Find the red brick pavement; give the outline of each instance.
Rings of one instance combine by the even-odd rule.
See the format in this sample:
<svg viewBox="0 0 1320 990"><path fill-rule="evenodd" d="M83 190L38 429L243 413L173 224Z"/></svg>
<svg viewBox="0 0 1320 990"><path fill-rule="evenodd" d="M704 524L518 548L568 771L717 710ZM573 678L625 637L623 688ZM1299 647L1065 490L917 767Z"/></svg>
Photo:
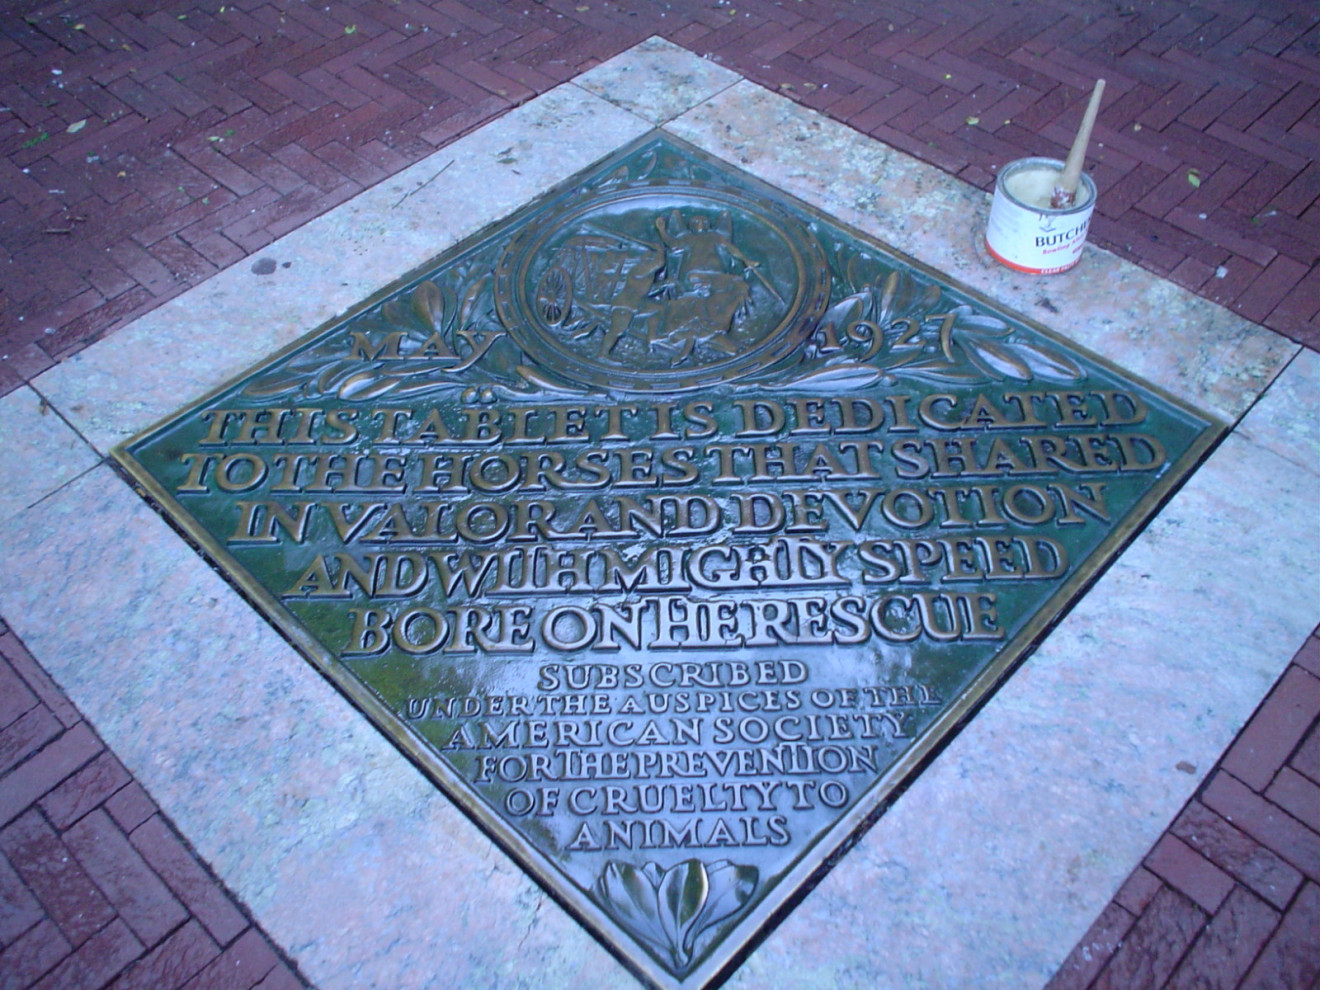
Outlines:
<svg viewBox="0 0 1320 990"><path fill-rule="evenodd" d="M1046 990L1303 990L1320 987L1320 639L1313 635L1198 791L1064 963Z"/></svg>
<svg viewBox="0 0 1320 990"><path fill-rule="evenodd" d="M1001 163L1028 154L1062 154L1094 76L1109 80L1091 162L1101 192L1092 240L1314 348L1320 343L1320 8L1311 0L1181 2L1177 0L1056 0L1013 5L977 0L541 0L369 0L308 4L302 0L138 0L18 0L0 20L0 248L0 394L488 119L657 33L987 189Z"/></svg>
<svg viewBox="0 0 1320 990"><path fill-rule="evenodd" d="M465 132L655 33L989 190L998 165L1029 153L1062 155L1093 77L1109 80L1090 163L1101 192L1091 240L1313 348L1320 346L1320 11L1311 0L1176 2L1172 0L1060 0L1008 6L981 0L675 0L668 2L577 0L361 0L325 3L62 0L8 4L0 26L0 394ZM0 986L289 987L303 985L14 638L0 627ZM1317 725L1320 642L1313 638L1193 800L1060 970L1053 987L1308 987L1320 981L1320 730Z"/></svg>
<svg viewBox="0 0 1320 990"><path fill-rule="evenodd" d="M295 990L307 985L214 877L10 631L0 624L0 989L17 990Z"/></svg>

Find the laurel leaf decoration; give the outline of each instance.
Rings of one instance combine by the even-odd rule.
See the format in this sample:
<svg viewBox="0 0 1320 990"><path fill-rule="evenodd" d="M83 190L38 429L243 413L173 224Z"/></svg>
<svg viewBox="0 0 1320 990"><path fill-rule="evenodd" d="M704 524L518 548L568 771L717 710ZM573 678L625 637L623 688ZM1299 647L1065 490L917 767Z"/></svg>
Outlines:
<svg viewBox="0 0 1320 990"><path fill-rule="evenodd" d="M1085 370L1060 348L1013 328L1007 321L963 303L945 299L942 287L934 282L923 283L906 270L884 271L868 257L858 255L845 264L851 290L826 310L815 326L816 355L829 359L825 366L808 362L789 384L818 386L839 390L862 388L879 381L888 384L898 379L915 379L938 383L974 385L1006 381L1072 383L1085 378ZM875 271L872 281L860 285L854 279Z"/></svg>
<svg viewBox="0 0 1320 990"><path fill-rule="evenodd" d="M757 887L759 876L757 868L722 860L709 864L690 858L665 870L652 861L640 867L617 861L608 862L595 884L596 895L622 926L667 957L677 974L691 966L698 940L707 930L739 913L746 907Z"/></svg>
<svg viewBox="0 0 1320 990"><path fill-rule="evenodd" d="M380 397L392 392L403 380L394 376L384 375L374 372L363 372L349 378L339 389L339 397L344 399L367 400Z"/></svg>
<svg viewBox="0 0 1320 990"><path fill-rule="evenodd" d="M960 342L973 362L989 374L1026 381L1032 377L1031 368L1007 347L995 341L973 339Z"/></svg>
<svg viewBox="0 0 1320 990"><path fill-rule="evenodd" d="M895 270L888 275L881 290L877 308L876 321L881 324L886 324L910 304L912 280L906 273ZM903 295L899 296L902 289Z"/></svg>
<svg viewBox="0 0 1320 990"><path fill-rule="evenodd" d="M479 301L492 281L492 275L485 274L470 285L465 293L460 314L460 326L469 327L475 319L477 306Z"/></svg>
<svg viewBox="0 0 1320 990"><path fill-rule="evenodd" d="M658 918L659 910L655 894L661 875L658 865L652 862L639 869L629 864L610 861L597 881L597 890L622 924L648 941L658 941L657 936L663 937L663 930Z"/></svg>
<svg viewBox="0 0 1320 990"><path fill-rule="evenodd" d="M298 394L309 399L331 396L354 402L370 401L387 395L414 396L452 391L482 384L477 376L464 373L482 361L495 380L492 384L501 385L499 362L490 361L492 349L505 335L504 329L488 320L483 311L488 307L493 275L480 271L468 282L461 304L453 287L427 278L382 303L378 309L358 316L349 334L340 333L298 353L276 367L264 372L245 387L245 395L265 399ZM505 368L505 377L518 381ZM369 345L359 342L365 337L373 342Z"/></svg>
<svg viewBox="0 0 1320 990"><path fill-rule="evenodd" d="M245 390L245 394L260 399L274 398L299 389L306 381L305 375L286 372L279 372L251 384Z"/></svg>
<svg viewBox="0 0 1320 990"><path fill-rule="evenodd" d="M1040 344L1021 342L1017 346L1018 352L1031 368L1034 376L1062 383L1076 382L1085 377L1085 372L1077 362L1064 353Z"/></svg>
<svg viewBox="0 0 1320 990"><path fill-rule="evenodd" d="M835 390L841 390L865 387L881 379L883 375L881 370L870 365L855 363L847 363L824 367L799 377L794 382L795 386L809 385L823 387Z"/></svg>
<svg viewBox="0 0 1320 990"><path fill-rule="evenodd" d="M706 903L710 892L709 879L704 865L697 860L688 860L664 872L661 876L656 892L659 908L658 915L662 929L669 944L686 950L690 942L688 937L690 928Z"/></svg>
<svg viewBox="0 0 1320 990"><path fill-rule="evenodd" d="M816 331L820 352L826 354L836 352L842 348L842 341L849 327L864 319L871 301L868 293L854 293L830 307L817 323Z"/></svg>
<svg viewBox="0 0 1320 990"><path fill-rule="evenodd" d="M689 926L685 937L684 948L690 955L695 949L695 940L705 930L737 914L746 906L757 886L758 872L755 867L735 864L728 861L718 861L707 868L707 883L708 891L705 902Z"/></svg>
<svg viewBox="0 0 1320 990"><path fill-rule="evenodd" d="M326 365L316 380L316 390L314 394L323 395L337 391L355 377L356 363L340 360L336 360Z"/></svg>
<svg viewBox="0 0 1320 990"><path fill-rule="evenodd" d="M432 281L427 280L420 283L414 290L412 296L412 309L428 329L434 332L438 332L444 329L444 307L442 290Z"/></svg>
<svg viewBox="0 0 1320 990"><path fill-rule="evenodd" d="M520 364L515 368L520 377L528 384L540 391L551 394L566 395L582 395L582 390L551 379L528 365Z"/></svg>

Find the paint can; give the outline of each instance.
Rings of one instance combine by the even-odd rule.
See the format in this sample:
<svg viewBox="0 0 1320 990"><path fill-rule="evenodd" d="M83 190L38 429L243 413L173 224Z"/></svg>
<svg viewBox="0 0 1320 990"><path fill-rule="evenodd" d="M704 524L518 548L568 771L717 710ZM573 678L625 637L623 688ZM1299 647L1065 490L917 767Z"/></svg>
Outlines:
<svg viewBox="0 0 1320 990"><path fill-rule="evenodd" d="M1081 256L1096 199L1096 186L1088 175L1082 173L1073 205L1060 210L1047 205L1055 183L1065 164L1056 159L1034 157L1016 160L1003 167L997 177L986 235L986 248L996 260L1017 271L1034 274L1052 274L1066 271L1077 263Z"/></svg>

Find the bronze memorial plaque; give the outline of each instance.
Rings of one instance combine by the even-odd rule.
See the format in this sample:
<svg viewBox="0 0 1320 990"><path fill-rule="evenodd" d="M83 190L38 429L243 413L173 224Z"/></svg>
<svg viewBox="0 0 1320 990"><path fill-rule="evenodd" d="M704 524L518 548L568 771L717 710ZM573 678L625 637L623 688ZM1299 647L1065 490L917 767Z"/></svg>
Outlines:
<svg viewBox="0 0 1320 990"><path fill-rule="evenodd" d="M835 861L1016 664L1206 452L1223 427L1017 316L689 146L655 132L411 275L243 377L123 446L116 455L153 498L328 677L514 858L643 980L658 987L703 987L726 977L755 943Z"/></svg>

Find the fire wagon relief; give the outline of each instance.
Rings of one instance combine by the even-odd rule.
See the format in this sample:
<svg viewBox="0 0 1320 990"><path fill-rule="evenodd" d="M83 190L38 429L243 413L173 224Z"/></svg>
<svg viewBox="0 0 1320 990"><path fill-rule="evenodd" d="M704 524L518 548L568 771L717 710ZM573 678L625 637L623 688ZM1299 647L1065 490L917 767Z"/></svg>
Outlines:
<svg viewBox="0 0 1320 990"><path fill-rule="evenodd" d="M538 284L536 302L540 318L572 339L598 341L597 359L610 362L616 349L648 364L658 358L673 368L696 362L704 350L716 355L735 355L753 308L785 305L778 291L760 271L761 261L750 258L735 242L731 214L722 210L714 219L702 212L683 213L676 209L654 219L652 241L589 232L571 236L557 252Z"/></svg>
<svg viewBox="0 0 1320 990"><path fill-rule="evenodd" d="M620 385L620 375L637 391L690 388L704 381L725 381L758 371L797 353L828 302L830 283L823 250L803 224L733 190L695 185L684 179L616 181L590 199L573 201L541 218L509 243L496 268L495 301L501 323L538 367L585 385Z"/></svg>

